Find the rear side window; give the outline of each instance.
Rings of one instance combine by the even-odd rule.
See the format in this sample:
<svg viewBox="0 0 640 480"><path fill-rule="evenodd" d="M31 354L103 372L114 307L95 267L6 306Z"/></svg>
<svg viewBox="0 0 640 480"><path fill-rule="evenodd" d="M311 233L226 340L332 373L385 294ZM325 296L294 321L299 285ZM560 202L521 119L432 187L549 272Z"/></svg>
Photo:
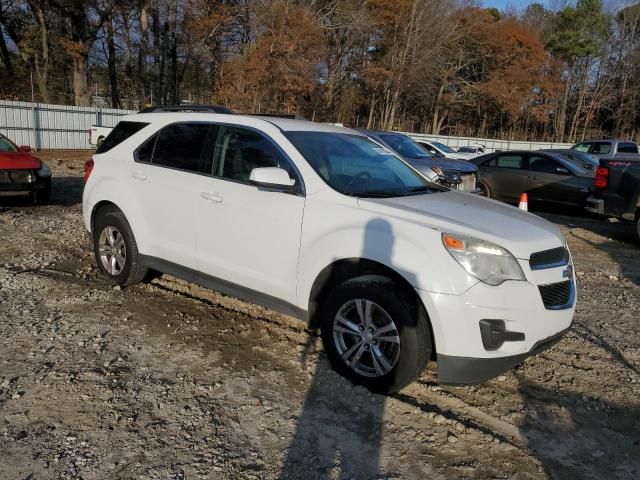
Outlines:
<svg viewBox="0 0 640 480"><path fill-rule="evenodd" d="M618 153L638 153L638 148L636 144L632 143L620 143L618 146Z"/></svg>
<svg viewBox="0 0 640 480"><path fill-rule="evenodd" d="M210 171L212 160L212 140L217 129L215 125L200 123L180 123L167 126L157 134L155 142L153 137L140 148L137 153L137 160L142 162L146 158L151 158L151 164L156 165L193 172L206 172Z"/></svg>
<svg viewBox="0 0 640 480"><path fill-rule="evenodd" d="M525 167L524 155L514 154L502 154L495 157L483 165L488 166L501 168L522 169L526 168Z"/></svg>
<svg viewBox="0 0 640 480"><path fill-rule="evenodd" d="M121 121L110 132L96 151L96 154L104 153L110 150L124 141L148 125L149 123L128 121Z"/></svg>
<svg viewBox="0 0 640 480"><path fill-rule="evenodd" d="M603 154L601 155L609 154L611 151L611 144L608 142L595 142L593 143L592 144L591 149L588 153L597 154Z"/></svg>

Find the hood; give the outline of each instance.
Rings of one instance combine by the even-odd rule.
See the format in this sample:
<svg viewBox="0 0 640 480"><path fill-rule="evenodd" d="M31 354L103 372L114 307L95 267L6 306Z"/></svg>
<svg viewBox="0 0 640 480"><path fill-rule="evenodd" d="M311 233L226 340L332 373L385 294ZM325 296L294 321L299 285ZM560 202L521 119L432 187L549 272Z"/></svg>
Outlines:
<svg viewBox="0 0 640 480"><path fill-rule="evenodd" d="M419 170L426 167L430 168L434 167L438 167L444 170L456 170L465 173L477 172L478 170L476 165L463 160L450 159L439 157L431 157L416 159L405 157L403 157L406 161Z"/></svg>
<svg viewBox="0 0 640 480"><path fill-rule="evenodd" d="M27 152L0 152L0 170L40 169L43 163L38 158Z"/></svg>
<svg viewBox="0 0 640 480"><path fill-rule="evenodd" d="M478 195L450 191L441 193L381 199L360 198L359 203L360 207L380 215L391 216L417 223L423 223L428 227L444 232L456 233L491 242L505 248L518 258L528 260L531 253L563 246L565 241L558 227L542 218L519 209Z"/></svg>

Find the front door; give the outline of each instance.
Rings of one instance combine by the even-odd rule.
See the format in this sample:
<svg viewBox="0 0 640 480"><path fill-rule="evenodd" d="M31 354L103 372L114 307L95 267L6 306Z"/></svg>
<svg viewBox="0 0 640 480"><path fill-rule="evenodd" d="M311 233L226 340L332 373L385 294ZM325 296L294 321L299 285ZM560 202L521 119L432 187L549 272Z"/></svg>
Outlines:
<svg viewBox="0 0 640 480"><path fill-rule="evenodd" d="M577 177L567 168L552 158L545 155L535 154L531 154L529 158L529 170L526 180L526 190L530 200L570 204L580 204L585 194L580 192L580 188Z"/></svg>
<svg viewBox="0 0 640 480"><path fill-rule="evenodd" d="M196 238L196 251L200 271L218 278L292 303L296 302L297 270L301 230L305 200L301 188L298 194L287 193L259 188L248 181L253 168L266 167L278 167L286 169L299 186L301 180L291 163L274 143L262 133L246 128L222 126L217 138L212 176L201 177L197 213Z"/></svg>

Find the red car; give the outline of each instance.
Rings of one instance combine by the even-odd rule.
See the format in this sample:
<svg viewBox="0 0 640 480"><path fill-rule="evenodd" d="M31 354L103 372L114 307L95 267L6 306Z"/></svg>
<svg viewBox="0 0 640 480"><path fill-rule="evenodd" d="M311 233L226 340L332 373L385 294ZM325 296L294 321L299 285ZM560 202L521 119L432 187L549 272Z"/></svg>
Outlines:
<svg viewBox="0 0 640 480"><path fill-rule="evenodd" d="M48 165L32 154L29 146L17 146L6 137L0 134L0 197L23 195L28 195L33 203L48 203L51 196L51 171Z"/></svg>

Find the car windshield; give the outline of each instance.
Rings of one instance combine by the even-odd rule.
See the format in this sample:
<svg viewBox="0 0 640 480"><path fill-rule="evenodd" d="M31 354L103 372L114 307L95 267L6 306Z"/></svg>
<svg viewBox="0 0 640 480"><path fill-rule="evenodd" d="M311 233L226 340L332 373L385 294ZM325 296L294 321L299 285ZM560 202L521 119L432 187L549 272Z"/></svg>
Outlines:
<svg viewBox="0 0 640 480"><path fill-rule="evenodd" d="M398 135L391 134L387 135L380 135L380 138L390 146L395 152L404 157L414 159L420 159L431 158L432 156L415 142L409 138L403 135Z"/></svg>
<svg viewBox="0 0 640 480"><path fill-rule="evenodd" d="M446 153L455 153L455 151L446 145L443 144L438 142L432 142L432 146L433 145L440 150Z"/></svg>
<svg viewBox="0 0 640 480"><path fill-rule="evenodd" d="M387 197L411 195L447 190L428 181L390 151L363 136L344 133L302 131L304 132L286 132L285 135L326 183L335 190L346 195L362 197Z"/></svg>
<svg viewBox="0 0 640 480"><path fill-rule="evenodd" d="M471 147L460 147L459 149L458 147L458 152L463 153L475 153L476 149L477 148Z"/></svg>
<svg viewBox="0 0 640 480"><path fill-rule="evenodd" d="M0 152L17 152L18 148L15 144L5 137L0 135Z"/></svg>

